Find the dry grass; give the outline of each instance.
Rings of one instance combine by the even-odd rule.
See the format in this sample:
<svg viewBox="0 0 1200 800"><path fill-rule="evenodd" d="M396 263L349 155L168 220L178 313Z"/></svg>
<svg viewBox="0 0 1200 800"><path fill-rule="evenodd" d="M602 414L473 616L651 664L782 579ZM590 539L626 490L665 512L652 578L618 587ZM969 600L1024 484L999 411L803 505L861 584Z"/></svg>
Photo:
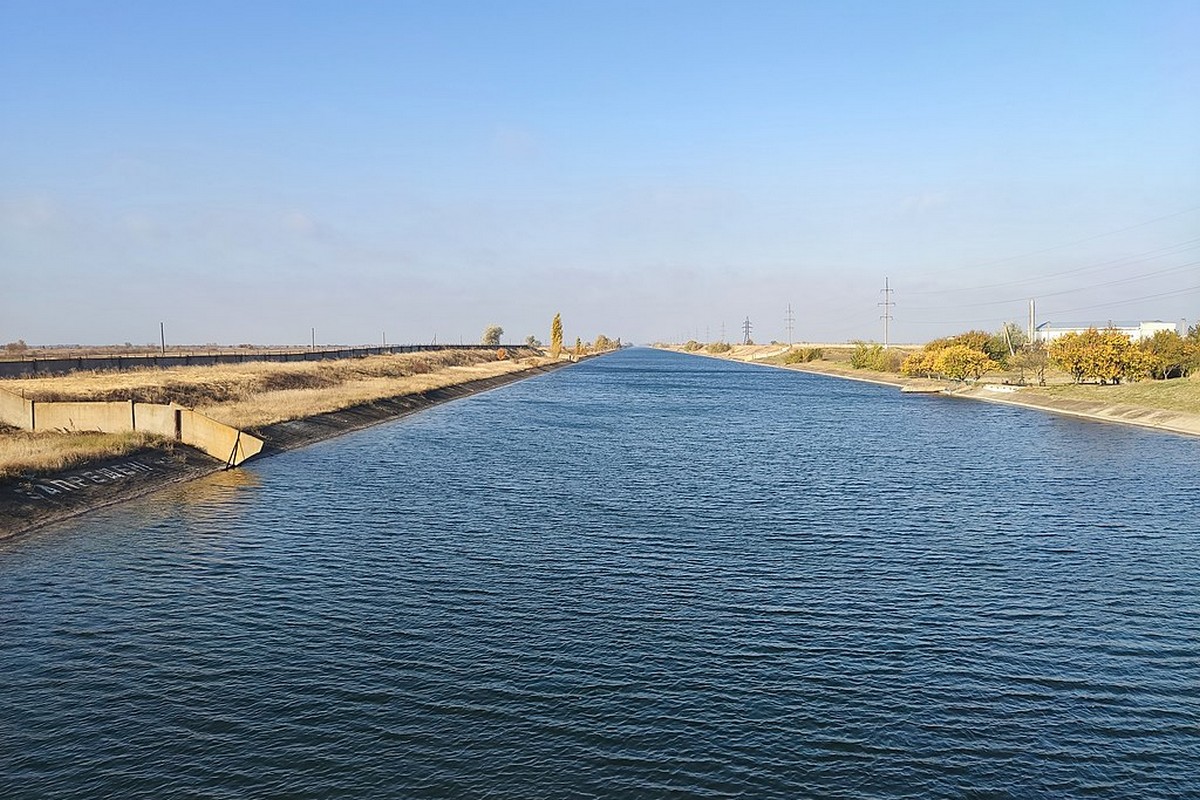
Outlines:
<svg viewBox="0 0 1200 800"><path fill-rule="evenodd" d="M1038 393L1054 397L1119 404L1200 414L1200 373L1190 377L1161 381L1142 381L1137 383L1116 385L1076 384L1025 388L1023 392Z"/></svg>
<svg viewBox="0 0 1200 800"><path fill-rule="evenodd" d="M134 401L178 404L191 407L241 401L262 393L290 389L322 389L359 381L383 378L403 378L440 371L450 367L495 361L495 353L490 351L447 350L432 352L373 356L365 358L324 361L275 363L255 362L242 364L130 370L126 372L99 372L77 373L61 376L4 380L0 386L38 401Z"/></svg>
<svg viewBox="0 0 1200 800"><path fill-rule="evenodd" d="M95 433L35 433L10 429L0 432L0 479L14 477L26 473L45 473L67 469L100 459L113 458L141 451L164 443L163 439L142 433L107 434Z"/></svg>
<svg viewBox="0 0 1200 800"><path fill-rule="evenodd" d="M481 378L523 370L550 360L531 357L498 361L495 351L449 350L326 361L276 363L268 362L107 372L75 373L63 376L15 379L0 382L0 386L36 401L127 401L175 403L198 410L218 420L242 429L253 429L273 423L333 411L376 400L427 391Z"/></svg>
<svg viewBox="0 0 1200 800"><path fill-rule="evenodd" d="M473 380L525 370L542 361L528 359L521 361L493 361L469 366L451 366L436 371L405 376L377 376L345 381L334 385L305 388L286 388L263 392L238 400L199 406L197 410L234 427L253 430L270 424L338 410L381 399L424 392Z"/></svg>

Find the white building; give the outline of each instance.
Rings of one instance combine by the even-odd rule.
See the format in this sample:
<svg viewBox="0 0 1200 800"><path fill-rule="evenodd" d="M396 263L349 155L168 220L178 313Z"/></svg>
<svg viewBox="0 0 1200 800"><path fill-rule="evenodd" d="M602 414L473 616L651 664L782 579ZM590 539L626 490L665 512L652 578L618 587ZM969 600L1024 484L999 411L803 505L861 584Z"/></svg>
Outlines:
<svg viewBox="0 0 1200 800"><path fill-rule="evenodd" d="M1168 331L1179 332L1176 323L1157 321L1129 322L1110 322L1075 325L1055 325L1051 322L1042 323L1035 328L1034 340L1045 343L1068 333L1083 333L1092 328L1102 331L1111 328L1126 335L1135 342L1150 338L1160 331Z"/></svg>

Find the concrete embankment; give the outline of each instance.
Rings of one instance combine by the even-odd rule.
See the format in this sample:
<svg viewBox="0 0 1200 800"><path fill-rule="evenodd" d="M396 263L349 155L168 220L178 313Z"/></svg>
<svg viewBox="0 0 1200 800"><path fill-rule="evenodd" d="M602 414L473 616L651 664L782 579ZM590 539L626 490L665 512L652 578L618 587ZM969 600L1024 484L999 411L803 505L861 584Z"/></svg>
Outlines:
<svg viewBox="0 0 1200 800"><path fill-rule="evenodd" d="M1185 435L1200 436L1200 415L1179 411L1124 404L1050 396L1017 387L990 384L970 385L875 372L864 372L837 365L814 363L787 365L773 364L751 359L725 358L766 367L804 372L810 374L897 387L904 393L938 394L950 398L965 399L1026 407L1092 421L1130 425Z"/></svg>
<svg viewBox="0 0 1200 800"><path fill-rule="evenodd" d="M166 486L190 480L224 469L225 465L188 446L170 442L157 448L52 474L0 480L0 540L156 491ZM564 361L520 371L482 378L424 392L382 399L341 410L266 426L253 432L264 442L261 457L303 446L410 414L434 405L458 399L561 368L569 363Z"/></svg>
<svg viewBox="0 0 1200 800"><path fill-rule="evenodd" d="M1022 406L1094 421L1131 425L1193 436L1200 436L1200 415L1170 410L1036 394L1009 387L983 385L944 391L947 396L1002 404Z"/></svg>

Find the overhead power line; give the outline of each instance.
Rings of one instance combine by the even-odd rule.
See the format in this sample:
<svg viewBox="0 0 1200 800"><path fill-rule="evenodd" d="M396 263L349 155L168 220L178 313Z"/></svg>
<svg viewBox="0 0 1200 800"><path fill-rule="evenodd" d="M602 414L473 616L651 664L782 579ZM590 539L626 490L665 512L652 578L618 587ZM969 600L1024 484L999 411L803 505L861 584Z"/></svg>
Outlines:
<svg viewBox="0 0 1200 800"><path fill-rule="evenodd" d="M1060 309L1053 312L1058 315L1084 311L1088 311L1098 308L1104 308L1158 298L1180 296L1193 292L1200 292L1200 284L1194 286L1186 287L1182 289L1134 298L1129 298L1087 306L1068 309ZM1044 312L1040 316L1045 317L1050 315Z"/></svg>
<svg viewBox="0 0 1200 800"><path fill-rule="evenodd" d="M1070 247L1147 226L1151 224L1180 216L1200 210L1200 205L1182 210L1114 230L1089 236L1052 246L990 261L966 265L958 269L971 269L997 265Z"/></svg>
<svg viewBox="0 0 1200 800"><path fill-rule="evenodd" d="M1085 286L1054 292L1032 292L1038 299L1073 294L1092 289L1137 282L1152 277L1191 269L1200 264L1199 260L1156 271L1100 283L1090 283ZM957 308L973 308L1009 304L1016 302L1020 302L1026 298L1016 298L965 304L959 303L952 304ZM938 310L946 306L928 306L924 307L914 307L909 310L919 311Z"/></svg>
<svg viewBox="0 0 1200 800"><path fill-rule="evenodd" d="M1033 277L977 286L936 289L914 290L909 294L917 295L944 294L981 291L1040 282L1064 276L1077 274L1129 263L1135 263L1169 255L1174 255L1196 249L1200 244L1200 236L1181 242L1133 254L1057 272L1043 274Z"/></svg>

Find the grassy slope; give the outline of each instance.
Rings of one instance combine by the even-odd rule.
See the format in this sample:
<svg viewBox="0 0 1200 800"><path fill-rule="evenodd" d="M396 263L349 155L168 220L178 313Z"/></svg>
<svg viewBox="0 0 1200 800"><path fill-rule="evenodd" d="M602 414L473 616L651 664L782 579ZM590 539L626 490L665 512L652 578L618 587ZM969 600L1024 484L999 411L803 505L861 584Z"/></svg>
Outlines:
<svg viewBox="0 0 1200 800"><path fill-rule="evenodd" d="M75 467L97 459L116 457L142 451L164 442L156 437L140 433L111 434L91 433L38 433L10 430L0 434L0 478L14 477L29 472L51 472Z"/></svg>
<svg viewBox="0 0 1200 800"><path fill-rule="evenodd" d="M1054 386L1025 388L1023 392L1043 394L1054 397L1083 400L1200 414L1200 373L1187 378L1159 381L1144 381L1136 383L1115 385L1073 384Z"/></svg>

